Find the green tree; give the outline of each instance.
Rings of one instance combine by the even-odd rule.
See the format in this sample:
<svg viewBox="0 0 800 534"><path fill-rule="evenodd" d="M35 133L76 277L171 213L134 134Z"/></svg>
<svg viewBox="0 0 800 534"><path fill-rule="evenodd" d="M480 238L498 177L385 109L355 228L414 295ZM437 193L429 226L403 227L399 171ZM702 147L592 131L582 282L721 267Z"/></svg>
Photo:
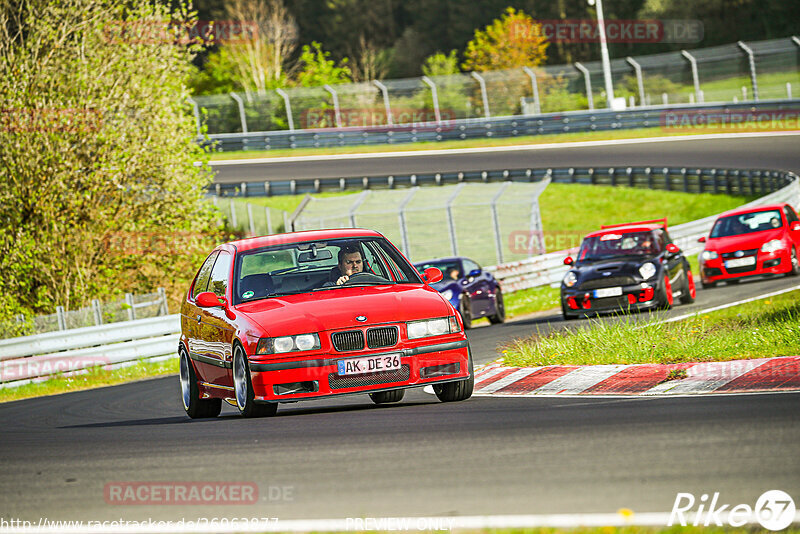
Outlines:
<svg viewBox="0 0 800 534"><path fill-rule="evenodd" d="M184 42L187 32L167 22L175 19L191 21L192 15L184 10L173 14L160 5L143 0L121 3L111 0L7 0L0 5L0 98L4 108L0 116L0 272L0 316L23 312L51 312L55 304L72 308L86 305L89 299L127 290L146 291L160 284L183 285L199 254L188 241L205 243L211 231L212 216L203 197L211 176L206 165L194 165L206 157L195 141L196 132L185 84L195 47ZM160 236L164 246L147 249L154 236ZM173 236L180 236L180 245L173 246Z"/></svg>
<svg viewBox="0 0 800 534"><path fill-rule="evenodd" d="M352 79L351 69L347 66L348 59L344 58L338 66L330 57L330 52L323 50L320 43L314 42L310 45L303 46L298 65L298 72L295 78L296 84L305 87L312 87L330 84L351 83Z"/></svg>
<svg viewBox="0 0 800 534"><path fill-rule="evenodd" d="M501 19L496 19L483 30L476 30L473 39L467 44L463 69L478 71L499 70L527 66L536 66L545 62L548 43L540 25L530 16L509 6Z"/></svg>
<svg viewBox="0 0 800 534"><path fill-rule="evenodd" d="M427 76L436 76L456 74L459 73L457 51L452 49L448 55L441 52L437 52L424 60L422 67L423 74Z"/></svg>

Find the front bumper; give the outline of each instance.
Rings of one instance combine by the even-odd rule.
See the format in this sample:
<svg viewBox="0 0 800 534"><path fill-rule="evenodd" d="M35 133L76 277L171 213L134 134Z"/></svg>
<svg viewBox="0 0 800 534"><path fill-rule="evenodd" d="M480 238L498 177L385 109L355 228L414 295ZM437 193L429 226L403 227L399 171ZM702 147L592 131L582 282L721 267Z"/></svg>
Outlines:
<svg viewBox="0 0 800 534"><path fill-rule="evenodd" d="M597 289L582 290L562 287L561 294L561 300L563 308L568 314L577 315L623 311L635 311L655 308L658 304L657 298L658 292L658 286L654 283L638 283L630 285L622 286L622 294L618 296L595 296Z"/></svg>
<svg viewBox="0 0 800 534"><path fill-rule="evenodd" d="M372 351L318 355L309 358L273 361L250 360L251 377L256 401L282 402L358 393L364 393L419 386L469 378L469 355L467 339L462 339L406 348L397 347ZM400 354L401 369L343 376L338 375L338 360L391 354Z"/></svg>
<svg viewBox="0 0 800 534"><path fill-rule="evenodd" d="M791 253L787 248L771 253L764 253L759 251L756 256L756 261L754 265L730 269L726 268L724 258L717 258L700 262L700 271L702 280L705 284L734 279L775 274L785 274L791 270Z"/></svg>

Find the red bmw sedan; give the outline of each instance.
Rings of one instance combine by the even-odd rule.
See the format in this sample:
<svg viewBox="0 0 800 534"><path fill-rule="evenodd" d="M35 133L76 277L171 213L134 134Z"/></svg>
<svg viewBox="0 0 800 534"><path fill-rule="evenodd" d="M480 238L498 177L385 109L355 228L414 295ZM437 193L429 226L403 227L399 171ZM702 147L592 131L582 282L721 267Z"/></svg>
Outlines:
<svg viewBox="0 0 800 534"><path fill-rule="evenodd" d="M704 287L713 287L719 282L736 283L744 277L773 274L784 274L797 275L800 271L800 219L790 204L779 204L739 209L724 213L716 221L708 238L703 237L698 241L706 243L699 260L702 283Z"/></svg>
<svg viewBox="0 0 800 534"><path fill-rule="evenodd" d="M471 397L474 380L472 357L458 312L430 285L442 279L442 272L432 267L421 276L409 262L382 234L361 228L300 232L247 239L219 245L202 264L181 306L180 379L183 406L191 418L218 416L223 400L237 407L244 417L275 415L279 403L350 394L368 394L374 403L400 402L407 388L431 385L440 401L459 401Z"/></svg>

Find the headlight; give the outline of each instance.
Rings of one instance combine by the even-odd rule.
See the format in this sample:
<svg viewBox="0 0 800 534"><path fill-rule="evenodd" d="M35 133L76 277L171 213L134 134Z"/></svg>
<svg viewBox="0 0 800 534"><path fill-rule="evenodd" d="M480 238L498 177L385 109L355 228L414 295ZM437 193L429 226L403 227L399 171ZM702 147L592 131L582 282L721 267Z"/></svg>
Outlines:
<svg viewBox="0 0 800 534"><path fill-rule="evenodd" d="M761 246L761 252L770 253L775 252L781 250L785 248L784 242L778 239L768 241Z"/></svg>
<svg viewBox="0 0 800 534"><path fill-rule="evenodd" d="M563 284L567 287L573 287L577 282L577 277L573 271L569 271L565 276L563 280Z"/></svg>
<svg viewBox="0 0 800 534"><path fill-rule="evenodd" d="M256 351L257 354L271 354L284 353L298 351L307 351L321 348L319 337L317 333L310 334L304 334L293 336L285 336L273 338L263 338L259 340Z"/></svg>
<svg viewBox="0 0 800 534"><path fill-rule="evenodd" d="M702 255L701 256L704 261L711 260L715 259L719 257L718 253L715 251L703 251Z"/></svg>
<svg viewBox="0 0 800 534"><path fill-rule="evenodd" d="M639 273L642 277L642 278L646 280L652 278L656 274L657 270L655 265L651 262L648 262L639 267Z"/></svg>
<svg viewBox="0 0 800 534"><path fill-rule="evenodd" d="M449 317L432 319L428 320L407 322L407 334L409 339L415 339L427 337L443 335L445 334L459 332L460 327L454 315Z"/></svg>
<svg viewBox="0 0 800 534"><path fill-rule="evenodd" d="M453 291L450 289L448 289L444 291L443 290L442 294L445 299L448 300L448 301L452 299L453 295Z"/></svg>

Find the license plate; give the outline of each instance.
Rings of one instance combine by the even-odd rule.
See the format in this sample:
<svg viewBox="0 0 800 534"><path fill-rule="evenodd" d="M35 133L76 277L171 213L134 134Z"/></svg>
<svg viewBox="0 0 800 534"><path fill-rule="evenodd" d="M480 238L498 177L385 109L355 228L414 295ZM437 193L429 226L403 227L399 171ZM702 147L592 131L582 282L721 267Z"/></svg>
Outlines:
<svg viewBox="0 0 800 534"><path fill-rule="evenodd" d="M396 370L401 368L401 363L400 354L385 354L387 355L356 358L337 361L338 370L337 374L341 376L370 373L384 371Z"/></svg>
<svg viewBox="0 0 800 534"><path fill-rule="evenodd" d="M613 287L609 288L603 288L594 290L594 297L597 298L620 296L622 295L622 287Z"/></svg>
<svg viewBox="0 0 800 534"><path fill-rule="evenodd" d="M746 257L735 259L725 261L725 265L726 269L752 265L755 265L757 259L753 256L749 256L751 257Z"/></svg>

